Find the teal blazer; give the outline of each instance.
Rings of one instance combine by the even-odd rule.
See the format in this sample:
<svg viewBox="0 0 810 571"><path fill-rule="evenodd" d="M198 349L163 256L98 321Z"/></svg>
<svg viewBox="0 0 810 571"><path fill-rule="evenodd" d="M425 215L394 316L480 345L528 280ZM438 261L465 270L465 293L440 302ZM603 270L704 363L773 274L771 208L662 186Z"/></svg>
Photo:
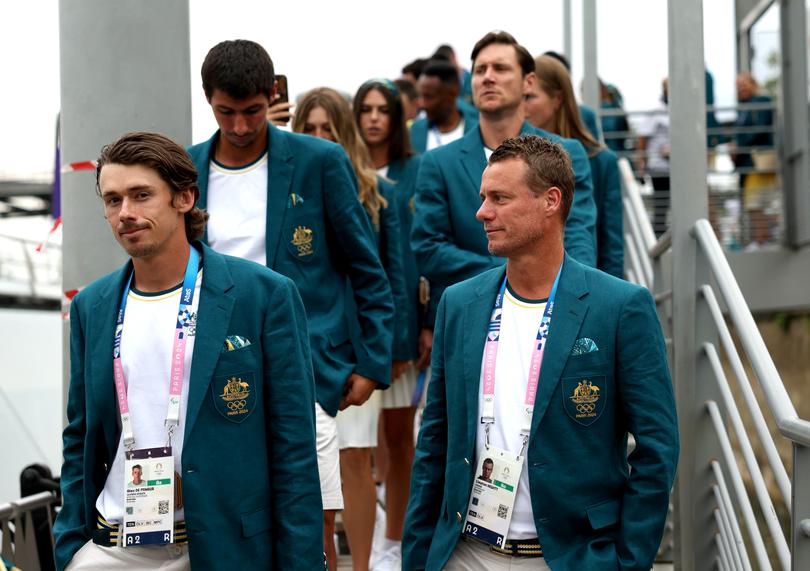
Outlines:
<svg viewBox="0 0 810 571"><path fill-rule="evenodd" d="M649 571L662 537L679 450L677 419L664 341L652 297L647 290L583 265L566 255L558 290L541 372L526 460L535 525L547 564L555 571L595 571L626 570ZM475 473L477 415L482 357L491 311L505 272L501 266L447 289L439 305L433 346L432 375L415 457L402 546L404 570L439 570L445 565L458 543ZM580 419L571 398L580 381L587 379L601 388L594 418ZM635 436L636 448L627 456L628 432ZM574 351L574 347L587 347L592 340L591 351Z"/></svg>
<svg viewBox="0 0 810 571"><path fill-rule="evenodd" d="M425 117L413 121L410 130L410 138L412 149L418 153L425 153L427 149L427 141L429 130L433 127L429 120ZM464 121L464 134L469 132L478 125L479 118L477 110L473 107L468 105L458 105L458 109Z"/></svg>
<svg viewBox="0 0 810 571"><path fill-rule="evenodd" d="M391 352L394 309L390 287L380 260L373 230L357 197L356 183L351 165L343 149L337 144L305 135L289 133L268 125L268 178L266 244L267 266L293 280L297 285L307 312L318 403L332 416L337 413L346 381L353 371L386 386L390 383ZM191 147L188 151L197 169L200 192L199 207L206 208L209 166L219 131L208 141ZM295 231L301 227L311 230L311 248L302 251L295 244ZM353 313L358 316L362 338L355 340L360 351L355 351L350 335L349 318ZM347 292L351 286L358 311L351 313L346 306Z"/></svg>
<svg viewBox="0 0 810 571"><path fill-rule="evenodd" d="M378 190L388 203L387 208L381 208L379 214L379 226L375 229L375 236L380 258L390 285L395 309L395 316L392 329L393 342L392 360L408 360L407 346L408 342L407 336L408 304L403 256L401 225L397 206L391 185L378 176ZM349 290L346 302L348 314L353 316L350 320L350 333L353 340L362 338L359 322L356 318L357 312L352 293ZM356 346L356 351L359 355L363 348ZM387 388L386 384L380 388Z"/></svg>
<svg viewBox="0 0 810 571"><path fill-rule="evenodd" d="M624 253L623 214L620 179L617 156L610 149L604 148L589 158L592 176L597 214L596 230L597 254L597 268L621 279L624 279Z"/></svg>
<svg viewBox="0 0 810 571"><path fill-rule="evenodd" d="M417 181L414 219L411 241L421 273L431 280L432 294L439 298L441 289L502 264L504 259L489 254L487 237L482 224L476 220L475 215L480 206L479 194L482 174L487 164L479 128L475 128L459 140L431 151L423 155ZM586 153L579 141L562 138L531 126L525 121L520 134L534 134L562 144L571 157L575 175L574 201L566 224L565 246L574 258L590 266L596 266L595 231L596 216L590 167Z"/></svg>
<svg viewBox="0 0 810 571"><path fill-rule="evenodd" d="M395 350L395 359L408 360L418 359L419 353L418 341L420 330L424 327L432 327L435 314L426 314L419 302L419 288L420 276L414 252L410 242L414 208L414 199L416 180L420 162L420 156L412 156L407 158L389 162L387 176L388 181L387 186L391 204L397 209L399 222L400 236L399 243L402 251L403 273L406 299L405 312L405 342Z"/></svg>
<svg viewBox="0 0 810 571"><path fill-rule="evenodd" d="M184 507L189 539L190 564L196 570L255 568L312 570L323 567L321 498L315 445L314 388L304 307L292 281L254 263L219 254L202 245L203 273L185 424L182 458ZM113 378L112 347L119 302L132 268L131 263L89 285L73 299L70 312L70 384L67 410L68 424L63 433L64 462L61 474L63 505L54 525L56 568L61 571L94 532L97 516L94 503L103 488L118 447L121 431ZM249 413L232 420L219 396L227 380L235 374L250 384ZM246 337L252 344L231 352L222 352L227 335Z"/></svg>

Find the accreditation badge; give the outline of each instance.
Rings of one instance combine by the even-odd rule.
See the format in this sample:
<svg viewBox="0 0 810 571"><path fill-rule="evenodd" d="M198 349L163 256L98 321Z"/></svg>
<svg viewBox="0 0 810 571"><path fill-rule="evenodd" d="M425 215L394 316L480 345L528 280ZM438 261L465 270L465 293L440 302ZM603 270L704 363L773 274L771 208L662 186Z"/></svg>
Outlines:
<svg viewBox="0 0 810 571"><path fill-rule="evenodd" d="M476 471L462 534L499 548L504 546L512 517L520 476L525 458L508 451L490 446L483 449L478 458L476 465Z"/></svg>
<svg viewBox="0 0 810 571"><path fill-rule="evenodd" d="M122 547L168 544L174 542L175 481L174 461L171 447L127 451L125 457L124 492L124 514Z"/></svg>

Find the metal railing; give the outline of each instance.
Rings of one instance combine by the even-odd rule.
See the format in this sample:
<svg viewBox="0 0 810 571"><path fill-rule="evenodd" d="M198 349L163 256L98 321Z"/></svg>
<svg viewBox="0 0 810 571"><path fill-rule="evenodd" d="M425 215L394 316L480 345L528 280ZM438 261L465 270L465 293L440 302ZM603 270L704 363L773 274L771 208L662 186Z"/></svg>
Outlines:
<svg viewBox="0 0 810 571"><path fill-rule="evenodd" d="M726 122L707 129L707 136L713 141L709 152L709 219L718 231L720 242L727 250L752 249L777 249L784 235L783 197L776 149L781 136L776 127L777 106L773 102L761 103L741 103L732 107L711 106L706 110L723 114L744 114L767 113L774 119L767 125L742 125ZM668 174L667 170L648 171L644 165L648 158L648 152L640 143L643 138L639 127L658 116L667 116L667 108L642 111L627 111L617 108L601 108L599 112L600 117L622 119L626 124L626 130L606 130L603 134L604 141L619 157L628 159L636 178L645 183L640 186L642 199L648 210L654 213L653 222L656 233L661 234L667 226L667 211L669 204ZM733 156L746 156L749 160L733 165Z"/></svg>
<svg viewBox="0 0 810 571"><path fill-rule="evenodd" d="M26 497L18 501L4 504L0 504L0 537L2 544L0 555L24 571L39 571L40 565L33 511L39 509L46 508L49 535L53 522L51 516L51 507L57 500L56 495L50 492L41 493ZM52 546L54 539L50 536Z"/></svg>
<svg viewBox="0 0 810 571"><path fill-rule="evenodd" d="M689 503L712 501L713 521L705 521L712 528L699 531L714 534L716 566L722 570L760 570L805 571L810 569L810 422L800 418L770 355L709 221L701 218L691 229L697 252L697 263L708 267L711 283L697 283L696 323L711 323L712 330L696 336L699 341L697 359L708 365L708 379L701 376L693 382L714 383L696 394L713 395L695 404L713 434L700 433L700 438L714 438L712 445L716 453L695 459L695 469L703 472L709 489L696 490ZM636 178L625 158L620 163L625 221L626 273L628 279L650 289L656 299L660 319L668 341L672 339L672 296L671 239L669 231L656 241L640 195ZM726 310L764 401L761 406L734 340L722 307ZM779 453L774 437L785 439L792 448L792 469L788 470ZM775 423L777 434L771 434L766 419L766 412ZM683 452L696 454L706 446ZM755 443L762 447L759 456L754 450ZM673 521L677 537L678 514ZM726 359L727 368L721 360L721 349ZM732 371L732 381L727 377L726 368ZM671 361L673 348L671 341L668 345ZM742 408L750 420L744 422ZM773 484L769 490L766 473ZM683 380L674 377L675 386ZM778 512L787 515L781 521Z"/></svg>
<svg viewBox="0 0 810 571"><path fill-rule="evenodd" d="M38 242L17 237L0 234L0 295L40 299L59 300L61 295L61 245L51 243L37 252Z"/></svg>

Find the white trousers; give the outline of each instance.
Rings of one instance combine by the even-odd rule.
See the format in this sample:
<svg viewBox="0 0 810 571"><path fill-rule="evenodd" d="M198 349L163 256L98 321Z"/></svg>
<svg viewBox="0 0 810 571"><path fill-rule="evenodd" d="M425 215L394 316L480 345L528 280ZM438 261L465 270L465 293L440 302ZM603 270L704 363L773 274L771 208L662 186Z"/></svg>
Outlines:
<svg viewBox="0 0 810 571"><path fill-rule="evenodd" d="M550 567L545 562L544 557L515 557L493 553L487 545L473 540L466 540L462 538L458 543L450 559L444 569L448 571L506 571L517 570L550 571Z"/></svg>
<svg viewBox="0 0 810 571"><path fill-rule="evenodd" d="M188 550L188 544L133 547L125 548L100 546L89 540L74 556L64 571L115 571L119 570L136 571L149 571L153 570L170 571L191 571Z"/></svg>

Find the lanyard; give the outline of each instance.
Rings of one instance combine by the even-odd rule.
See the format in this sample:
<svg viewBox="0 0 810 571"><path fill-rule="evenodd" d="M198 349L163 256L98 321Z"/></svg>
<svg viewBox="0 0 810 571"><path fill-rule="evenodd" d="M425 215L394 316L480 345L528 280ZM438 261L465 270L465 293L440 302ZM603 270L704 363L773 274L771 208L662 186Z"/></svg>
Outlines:
<svg viewBox="0 0 810 571"><path fill-rule="evenodd" d="M492 313L489 325L485 348L483 402L481 423L485 424L486 443L489 447L489 433L490 427L495 421L494 412L495 390L495 376L497 355L501 325L502 310L506 284L506 277L504 277ZM536 338L537 342L533 350L524 402L524 411L521 433L523 444L520 455L522 455L530 434L532 417L544 352L552 315L554 302L562 268L561 264L552 287L538 330Z"/></svg>
<svg viewBox="0 0 810 571"><path fill-rule="evenodd" d="M190 247L190 253L181 292L171 362L168 407L165 425L169 427L168 434L169 445L171 445L171 436L174 429L179 423L180 409L180 399L185 366L186 332L187 311L192 305L199 265L199 254L194 247ZM128 403L127 386L121 356L121 341L127 300L133 276L131 272L123 293L118 314L113 349L113 366L118 405L121 416L124 445L128 448L133 448L135 440Z"/></svg>

